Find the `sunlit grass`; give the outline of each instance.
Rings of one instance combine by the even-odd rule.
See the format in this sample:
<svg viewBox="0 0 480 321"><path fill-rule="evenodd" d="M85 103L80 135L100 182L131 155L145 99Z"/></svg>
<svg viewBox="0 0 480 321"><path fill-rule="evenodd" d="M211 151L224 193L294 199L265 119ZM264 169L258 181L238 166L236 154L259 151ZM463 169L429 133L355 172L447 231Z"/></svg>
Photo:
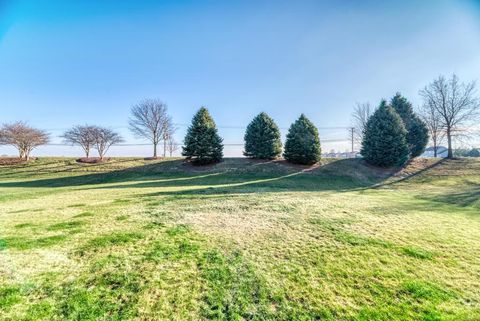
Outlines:
<svg viewBox="0 0 480 321"><path fill-rule="evenodd" d="M480 320L480 191L480 162L461 160L423 164L433 167L409 178L364 166L359 160L331 161L316 169L287 165L280 162L265 163L231 159L212 167L195 168L176 160L147 162L136 159L117 159L108 164L80 165L69 159L41 159L26 165L0 168L0 319L11 320L378 320Z"/></svg>

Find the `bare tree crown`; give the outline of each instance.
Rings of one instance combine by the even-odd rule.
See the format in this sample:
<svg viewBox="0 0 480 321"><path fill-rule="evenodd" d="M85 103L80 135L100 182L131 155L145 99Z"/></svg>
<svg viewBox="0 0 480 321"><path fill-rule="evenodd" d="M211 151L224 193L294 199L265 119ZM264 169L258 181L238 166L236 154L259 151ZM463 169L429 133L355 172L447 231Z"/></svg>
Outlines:
<svg viewBox="0 0 480 321"><path fill-rule="evenodd" d="M87 158L89 157L90 151L93 147L95 143L95 127L87 125L83 126L77 125L66 131L61 137L67 143L73 145L78 145L83 149L85 153Z"/></svg>
<svg viewBox="0 0 480 321"><path fill-rule="evenodd" d="M369 102L364 103L357 103L351 116L352 118L352 125L354 129L354 138L357 143L361 143L363 138L363 133L369 118L372 114L373 110Z"/></svg>
<svg viewBox="0 0 480 321"><path fill-rule="evenodd" d="M164 142L164 155L165 153L167 139L173 129L173 124L171 118L168 114L167 105L160 100L156 99L145 99L131 108L131 116L129 120L129 128L136 137L148 139L153 145L154 150L152 155L157 158L157 145L163 138Z"/></svg>
<svg viewBox="0 0 480 321"><path fill-rule="evenodd" d="M19 152L20 158L29 159L31 151L35 148L41 145L47 144L50 138L48 133L42 130L34 128L30 126L24 122L14 122L16 123L5 124L1 127L0 132L0 141L2 144L11 145L15 147Z"/></svg>
<svg viewBox="0 0 480 321"><path fill-rule="evenodd" d="M110 129L98 126L93 126L92 129L93 134L95 143L94 142L94 147L97 151L101 160L102 160L109 149L112 145L120 143L124 141L120 134Z"/></svg>
<svg viewBox="0 0 480 321"><path fill-rule="evenodd" d="M430 112L436 114L435 118L439 120L439 125L443 130L447 139L448 147L448 157L453 157L452 139L457 135L464 134L468 134L468 126L478 119L480 112L480 101L476 95L476 82L465 83L460 82L458 77L454 74L448 80L444 76L440 76L419 92L423 98L424 104L430 108Z"/></svg>

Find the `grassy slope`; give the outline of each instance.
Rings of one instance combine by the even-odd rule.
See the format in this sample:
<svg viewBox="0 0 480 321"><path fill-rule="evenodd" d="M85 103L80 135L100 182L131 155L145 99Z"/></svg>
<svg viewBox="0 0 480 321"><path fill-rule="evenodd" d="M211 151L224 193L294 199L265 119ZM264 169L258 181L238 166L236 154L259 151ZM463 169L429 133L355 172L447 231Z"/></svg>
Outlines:
<svg viewBox="0 0 480 321"><path fill-rule="evenodd" d="M0 167L0 319L11 320L200 320L387 320L480 320L480 200L480 162L461 160L443 162L423 171L416 167L405 173L417 176L388 178L388 173L365 167L359 160L332 161L316 169L232 159L202 170L183 165L180 161L148 162L132 159L118 159L109 164L79 165L68 159L41 159L26 165Z"/></svg>

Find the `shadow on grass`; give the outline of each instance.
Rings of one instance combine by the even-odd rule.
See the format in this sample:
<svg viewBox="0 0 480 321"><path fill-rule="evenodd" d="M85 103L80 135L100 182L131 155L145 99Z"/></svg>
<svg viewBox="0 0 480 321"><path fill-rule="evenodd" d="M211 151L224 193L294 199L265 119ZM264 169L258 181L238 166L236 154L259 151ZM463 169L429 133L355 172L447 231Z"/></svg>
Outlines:
<svg viewBox="0 0 480 321"><path fill-rule="evenodd" d="M0 183L0 188L19 187L33 188L58 187L77 187L83 189L157 188L174 187L193 187L179 191L161 191L156 194L187 194L244 193L282 191L320 191L329 190L342 191L368 187L379 183L392 175L393 171L369 167L360 159L345 159L331 161L321 166L313 167L289 164L276 161L258 161L246 159L226 159L225 162L210 167L194 167L185 163L181 160L165 161L106 172L32 180L7 182Z"/></svg>
<svg viewBox="0 0 480 321"><path fill-rule="evenodd" d="M430 165L412 173L398 179L385 182L381 182L371 187L374 188L380 188L394 185L403 182L410 180L444 163L447 159L444 158ZM392 173L392 177L394 173Z"/></svg>
<svg viewBox="0 0 480 321"><path fill-rule="evenodd" d="M450 204L454 204L462 207L475 206L480 207L480 184L473 183L469 182L470 183L464 183L461 190L457 190L453 192L439 195L432 196L427 198L429 200Z"/></svg>
<svg viewBox="0 0 480 321"><path fill-rule="evenodd" d="M90 164L79 163L73 160L67 159L69 160L41 161L37 161L30 163L25 163L21 165L0 167L0 177L5 179L18 177L20 175L25 175L29 176L43 174L71 173L77 170L82 170L86 169L90 170L93 168L105 168L109 166L114 166L117 164L132 162L141 160L143 159L122 159L109 162ZM49 166L54 164L56 166Z"/></svg>

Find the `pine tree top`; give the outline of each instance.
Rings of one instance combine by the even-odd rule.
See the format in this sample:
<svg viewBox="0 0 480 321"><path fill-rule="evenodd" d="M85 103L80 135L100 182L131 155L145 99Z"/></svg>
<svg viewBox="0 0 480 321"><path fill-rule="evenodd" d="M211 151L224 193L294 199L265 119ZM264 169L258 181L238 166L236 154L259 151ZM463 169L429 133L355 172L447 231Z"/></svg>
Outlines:
<svg viewBox="0 0 480 321"><path fill-rule="evenodd" d="M400 116L401 117L403 121L407 123L414 114L412 104L403 96L402 96L398 91L394 97L392 97L390 104Z"/></svg>
<svg viewBox="0 0 480 321"><path fill-rule="evenodd" d="M206 107L202 106L194 116L193 118L191 127L194 126L199 126L206 127L215 128L216 126L215 122Z"/></svg>

